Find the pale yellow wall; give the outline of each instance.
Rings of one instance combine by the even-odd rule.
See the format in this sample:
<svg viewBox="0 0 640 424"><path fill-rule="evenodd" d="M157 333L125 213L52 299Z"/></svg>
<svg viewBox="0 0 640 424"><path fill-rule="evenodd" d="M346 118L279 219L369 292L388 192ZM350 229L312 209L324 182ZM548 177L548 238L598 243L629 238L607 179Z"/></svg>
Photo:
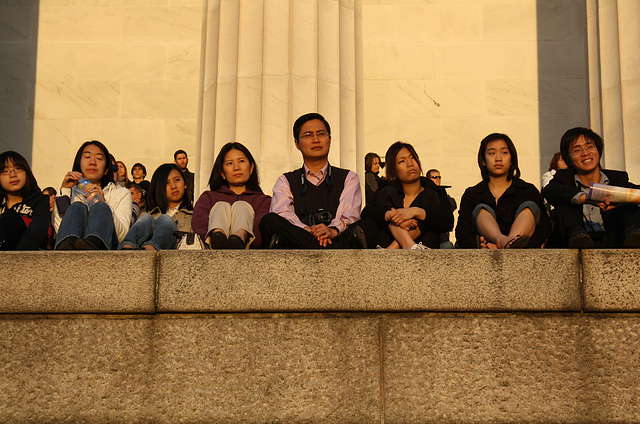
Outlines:
<svg viewBox="0 0 640 424"><path fill-rule="evenodd" d="M363 0L365 147L383 156L391 142L401 140L414 144L421 158L424 170L437 167L443 175L443 183L453 186L449 193L459 200L466 187L476 184L481 179L477 163L477 151L482 138L492 132L507 133L516 144L523 179L540 186L541 166L547 167L551 156L557 150L562 133L571 126L589 125L585 11L584 2L519 0L475 0L389 1Z"/></svg>
<svg viewBox="0 0 640 424"><path fill-rule="evenodd" d="M364 148L360 155L372 150L382 155L394 140L404 140L417 146L425 169L436 167L442 171L445 183L453 185L452 193L458 200L464 189L480 179L475 157L480 139L492 131L509 133L518 149L523 177L536 185L564 130L574 125L589 125L585 1L544 0L398 0L388 1L362 0L364 103ZM203 0L41 0L36 8L18 2L0 3L0 49L5 59L0 64L0 148L15 148L15 140L28 140L28 126L33 125L33 167L41 186L58 186L81 142L94 138L102 141L130 167L136 160L145 163L150 174L158 164L172 160L172 153L180 147L188 151L194 168L199 158L196 149L197 119L200 85ZM29 53L36 59L35 79L29 76ZM26 25L35 13L37 21L35 28Z"/></svg>
<svg viewBox="0 0 640 424"><path fill-rule="evenodd" d="M21 126L33 125L33 150L32 165L40 186L59 186L65 172L70 170L74 155L81 143L89 139L96 139L104 142L117 159L124 161L129 168L138 160L146 165L149 179L158 164L173 161L173 152L181 147L188 152L193 163L197 160L196 143L196 122L199 88L202 0L158 0L86 1L40 0L33 39L37 39L34 106L28 111L34 119L3 123L18 133ZM25 40L14 41L11 62L0 66L15 66L15 61L23 61L21 47L30 43L25 35ZM14 8L3 6L3 11L18 15Z"/></svg>

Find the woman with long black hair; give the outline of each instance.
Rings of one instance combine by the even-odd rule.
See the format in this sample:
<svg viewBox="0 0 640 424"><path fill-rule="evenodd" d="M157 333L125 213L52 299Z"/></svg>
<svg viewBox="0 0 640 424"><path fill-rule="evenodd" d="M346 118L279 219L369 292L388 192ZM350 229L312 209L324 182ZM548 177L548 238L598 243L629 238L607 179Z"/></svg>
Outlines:
<svg viewBox="0 0 640 424"><path fill-rule="evenodd" d="M0 155L0 250L31 250L46 249L49 235L50 221L49 198L40 191L35 178L27 161L22 155L13 151L6 151Z"/></svg>
<svg viewBox="0 0 640 424"><path fill-rule="evenodd" d="M467 188L462 197L458 221L456 228L456 239L460 248L491 248L495 249L526 248L540 248L547 240L551 232L551 222L545 210L542 197L535 186L520 179L520 172L515 145L506 134L493 133L482 139L478 153L478 164L483 180L475 186Z"/></svg>
<svg viewBox="0 0 640 424"><path fill-rule="evenodd" d="M100 250L115 249L129 229L132 213L132 199L129 190L114 183L114 173L110 163L110 154L105 145L98 141L86 141L79 149L74 160L72 170L65 174L59 193L64 198L56 202L53 215L54 227L57 231L56 250Z"/></svg>
<svg viewBox="0 0 640 424"><path fill-rule="evenodd" d="M192 208L187 196L187 186L180 168L175 163L167 163L158 167L152 177L148 199L150 212L142 215L131 228L118 248L126 250L140 249L149 250L174 249L177 241L173 231L191 232Z"/></svg>
<svg viewBox="0 0 640 424"><path fill-rule="evenodd" d="M262 240L259 229L260 220L268 213L271 202L271 197L263 193L260 187L257 165L250 151L242 143L235 142L224 145L216 158L209 181L210 190L203 193L196 203L193 216L193 230L214 249L243 249L249 246L256 248L260 247Z"/></svg>

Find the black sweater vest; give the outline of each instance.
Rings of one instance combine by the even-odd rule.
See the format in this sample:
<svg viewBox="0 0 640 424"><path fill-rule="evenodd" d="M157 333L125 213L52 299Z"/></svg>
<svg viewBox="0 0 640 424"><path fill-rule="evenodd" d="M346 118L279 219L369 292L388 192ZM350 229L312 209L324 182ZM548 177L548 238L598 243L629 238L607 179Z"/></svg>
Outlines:
<svg viewBox="0 0 640 424"><path fill-rule="evenodd" d="M330 166L324 180L317 186L309 182L303 174L303 168L290 172L284 174L289 182L290 188L293 195L295 212L298 217L304 222L306 217L315 212L321 209L330 212L335 219L340 197L344 188L346 177L349 171L341 168ZM304 181L304 190L303 187L303 179Z"/></svg>

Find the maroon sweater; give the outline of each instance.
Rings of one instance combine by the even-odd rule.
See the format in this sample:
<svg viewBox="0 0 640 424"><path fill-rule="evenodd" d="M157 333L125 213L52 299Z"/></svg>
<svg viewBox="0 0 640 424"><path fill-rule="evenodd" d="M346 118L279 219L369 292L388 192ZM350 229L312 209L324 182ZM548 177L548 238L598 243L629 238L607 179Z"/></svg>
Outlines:
<svg viewBox="0 0 640 424"><path fill-rule="evenodd" d="M261 218L269 212L271 200L271 196L265 195L264 193L251 190L248 190L238 195L225 186L224 186L215 191L206 191L200 196L195 205L192 218L192 229L204 240L206 236L208 228L210 210L216 202L223 201L232 204L238 200L244 201L250 204L255 212L254 227L253 231L255 238L251 246L253 248L259 247L262 241L259 229Z"/></svg>

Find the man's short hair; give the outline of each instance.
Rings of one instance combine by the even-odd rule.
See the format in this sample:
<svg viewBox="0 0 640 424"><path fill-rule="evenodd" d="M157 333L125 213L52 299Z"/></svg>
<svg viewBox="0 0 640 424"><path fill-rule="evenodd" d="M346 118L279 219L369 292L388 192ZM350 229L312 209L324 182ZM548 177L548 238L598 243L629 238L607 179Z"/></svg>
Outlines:
<svg viewBox="0 0 640 424"><path fill-rule="evenodd" d="M49 196L55 196L57 195L57 191L52 187L47 187L45 188L41 191Z"/></svg>
<svg viewBox="0 0 640 424"><path fill-rule="evenodd" d="M143 189L142 188L139 184L130 182L126 186L127 189L131 189L132 188L134 189L136 193L140 194L143 193Z"/></svg>
<svg viewBox="0 0 640 424"><path fill-rule="evenodd" d="M174 161L177 160L177 156L180 154L183 154L188 157L187 153L183 150L179 149L181 150L177 150L174 154Z"/></svg>
<svg viewBox="0 0 640 424"><path fill-rule="evenodd" d="M293 126L293 131L294 139L299 143L299 137L302 126L307 122L311 120L315 120L316 119L322 121L325 126L327 132L330 137L331 131L330 126L326 119L322 115L318 113L309 113L299 117L295 122Z"/></svg>
<svg viewBox="0 0 640 424"><path fill-rule="evenodd" d="M426 175L427 177L431 177L431 173L438 172L436 173L440 173L440 171L436 169L431 169L427 171Z"/></svg>
<svg viewBox="0 0 640 424"><path fill-rule="evenodd" d="M139 163L136 163L132 166L131 171L133 176L133 171L136 167L140 168L143 172L143 173L146 178L147 173L146 168L143 164Z"/></svg>
<svg viewBox="0 0 640 424"><path fill-rule="evenodd" d="M560 146L561 154L565 163L569 168L574 169L574 167L570 152L571 145L575 142L582 136L587 140L591 140L595 145L601 159L602 157L604 146L603 139L596 133L590 129L582 127L576 127L565 132L561 139ZM599 162L597 166L601 166Z"/></svg>

